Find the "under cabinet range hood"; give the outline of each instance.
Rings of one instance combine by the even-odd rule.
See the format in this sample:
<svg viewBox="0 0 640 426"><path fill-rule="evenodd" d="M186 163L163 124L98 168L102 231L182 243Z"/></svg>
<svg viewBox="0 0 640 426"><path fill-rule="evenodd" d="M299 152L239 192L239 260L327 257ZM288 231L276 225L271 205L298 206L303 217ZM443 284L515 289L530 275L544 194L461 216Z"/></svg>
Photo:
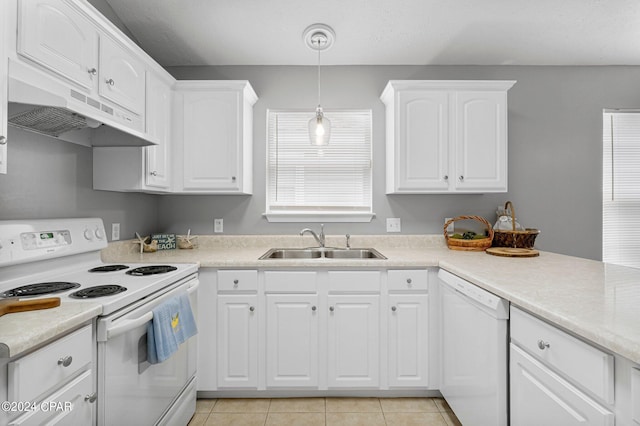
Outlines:
<svg viewBox="0 0 640 426"><path fill-rule="evenodd" d="M156 141L151 140L144 132L144 123L142 117L94 96L87 95L32 67L9 59L8 97L8 124L14 127L86 146L119 146L138 147L156 145Z"/></svg>

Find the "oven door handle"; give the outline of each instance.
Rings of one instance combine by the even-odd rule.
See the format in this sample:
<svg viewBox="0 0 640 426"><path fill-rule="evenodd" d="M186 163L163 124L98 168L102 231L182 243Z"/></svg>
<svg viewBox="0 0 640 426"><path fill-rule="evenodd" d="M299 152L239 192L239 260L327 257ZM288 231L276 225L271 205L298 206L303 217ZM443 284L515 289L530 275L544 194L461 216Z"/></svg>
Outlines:
<svg viewBox="0 0 640 426"><path fill-rule="evenodd" d="M147 313L137 318L129 320L124 320L119 324L106 330L106 336L108 340L138 327L153 319L153 312L147 312Z"/></svg>
<svg viewBox="0 0 640 426"><path fill-rule="evenodd" d="M108 340L138 327L153 319L153 313L154 312L150 311L139 317L134 319L126 320L122 320L119 324L106 329L106 336L107 340ZM195 283L187 289L187 294L190 295L198 289L199 285L199 280L195 280Z"/></svg>

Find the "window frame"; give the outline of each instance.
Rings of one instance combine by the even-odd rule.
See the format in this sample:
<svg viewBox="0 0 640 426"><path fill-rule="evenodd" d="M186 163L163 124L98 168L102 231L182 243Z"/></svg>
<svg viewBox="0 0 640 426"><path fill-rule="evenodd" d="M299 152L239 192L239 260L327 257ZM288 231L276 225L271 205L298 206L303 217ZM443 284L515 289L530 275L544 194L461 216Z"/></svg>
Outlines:
<svg viewBox="0 0 640 426"><path fill-rule="evenodd" d="M369 114L369 155L370 165L369 172L370 190L367 211L355 209L351 212L349 208L329 208L301 207L296 209L295 207L277 209L273 209L270 203L270 182L272 170L270 166L270 135L269 131L270 115L274 113L308 113L311 119L315 114L315 110L279 108L275 109L267 109L266 113L265 164L265 211L263 215L270 222L370 222L375 215L373 210L373 109L339 109L325 110L325 114L330 120L332 114L344 112L365 113ZM311 145L307 135L305 142Z"/></svg>

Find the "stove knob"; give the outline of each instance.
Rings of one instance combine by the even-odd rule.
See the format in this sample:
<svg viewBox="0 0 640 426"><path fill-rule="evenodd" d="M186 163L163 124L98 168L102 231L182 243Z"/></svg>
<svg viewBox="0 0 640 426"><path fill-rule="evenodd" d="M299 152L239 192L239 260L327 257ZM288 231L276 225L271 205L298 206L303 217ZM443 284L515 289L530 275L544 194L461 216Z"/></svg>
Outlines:
<svg viewBox="0 0 640 426"><path fill-rule="evenodd" d="M104 229L100 228L97 228L95 232L96 237L100 240L102 240L105 238L105 234Z"/></svg>
<svg viewBox="0 0 640 426"><path fill-rule="evenodd" d="M90 241L93 240L94 236L93 230L87 229L84 231L84 235L85 239Z"/></svg>

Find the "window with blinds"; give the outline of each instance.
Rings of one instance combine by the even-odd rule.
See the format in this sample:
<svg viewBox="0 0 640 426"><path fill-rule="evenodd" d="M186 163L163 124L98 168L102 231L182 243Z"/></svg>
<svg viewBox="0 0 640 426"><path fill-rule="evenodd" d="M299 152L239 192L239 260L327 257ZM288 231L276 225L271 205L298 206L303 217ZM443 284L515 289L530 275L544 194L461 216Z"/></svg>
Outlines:
<svg viewBox="0 0 640 426"><path fill-rule="evenodd" d="M603 261L633 267L640 267L640 111L605 111L603 115L603 238Z"/></svg>
<svg viewBox="0 0 640 426"><path fill-rule="evenodd" d="M372 216L372 187L371 110L325 111L325 116L331 120L331 133L329 145L321 147L312 145L308 133L308 121L315 116L315 112L268 110L267 183L267 218L272 221L370 221Z"/></svg>

